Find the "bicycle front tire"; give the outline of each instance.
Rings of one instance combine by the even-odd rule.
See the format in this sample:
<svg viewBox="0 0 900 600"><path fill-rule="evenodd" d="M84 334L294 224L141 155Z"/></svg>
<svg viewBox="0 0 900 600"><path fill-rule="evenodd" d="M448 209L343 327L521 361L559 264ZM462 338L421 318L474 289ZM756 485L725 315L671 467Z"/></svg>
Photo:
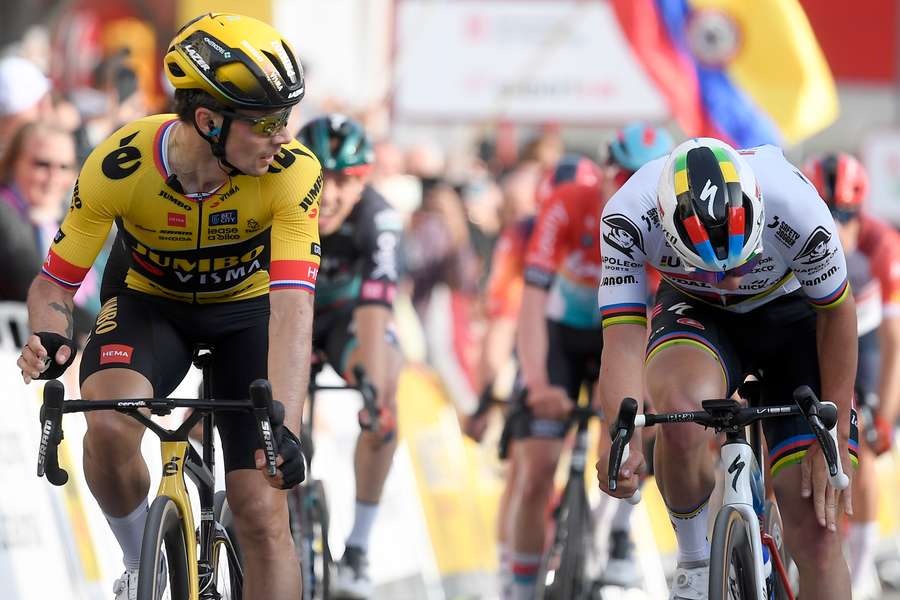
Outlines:
<svg viewBox="0 0 900 600"><path fill-rule="evenodd" d="M167 598L174 600L188 599L190 589L189 578L188 555L181 514L175 502L170 497L160 496L152 502L147 516L142 543L137 596L137 600L161 600Z"/></svg>
<svg viewBox="0 0 900 600"><path fill-rule="evenodd" d="M747 535L747 527L759 525L746 523L741 512L731 506L723 506L716 518L711 545L709 572L709 600L766 600L758 597L756 582L754 578L754 559L750 540Z"/></svg>
<svg viewBox="0 0 900 600"><path fill-rule="evenodd" d="M561 505L557 508L556 529L552 546L545 552L537 577L536 599L541 600L577 600L590 597L591 585L586 578L586 570L588 550L592 544L591 536L592 528L589 524L589 511L588 502L581 482L570 482L565 491Z"/></svg>

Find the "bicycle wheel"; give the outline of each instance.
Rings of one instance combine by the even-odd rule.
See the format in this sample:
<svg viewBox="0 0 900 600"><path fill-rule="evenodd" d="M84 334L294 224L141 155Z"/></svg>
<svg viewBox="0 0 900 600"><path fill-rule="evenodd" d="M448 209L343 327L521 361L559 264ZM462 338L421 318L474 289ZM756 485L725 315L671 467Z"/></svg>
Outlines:
<svg viewBox="0 0 900 600"><path fill-rule="evenodd" d="M593 545L593 528L590 522L588 502L581 482L570 482L567 486L562 500L555 512L556 529L552 544L543 557L537 576L536 598L548 600L579 600L589 598L591 594L591 582L587 581L586 570L589 552Z"/></svg>
<svg viewBox="0 0 900 600"><path fill-rule="evenodd" d="M170 497L160 496L151 503L144 530L139 571L137 600L182 600L189 597L189 574L187 548L182 525L182 518L175 502Z"/></svg>
<svg viewBox="0 0 900 600"><path fill-rule="evenodd" d="M792 560L783 541L783 523L777 505L771 501L766 501L765 510L765 530L774 540L785 571L789 574ZM772 566L772 575L769 589L774 591L774 600L786 600L790 597L778 573L773 559Z"/></svg>
<svg viewBox="0 0 900 600"><path fill-rule="evenodd" d="M739 511L732 506L723 506L716 518L711 545L709 579L709 600L767 600L758 597L754 571L753 555L750 541L747 536L748 525ZM759 526L754 523L748 526Z"/></svg>
<svg viewBox="0 0 900 600"><path fill-rule="evenodd" d="M320 480L313 480L308 484L294 488L289 495L290 522L293 536L301 564L303 600L326 600L329 596L330 574L333 562L328 542L328 529L329 521L326 497L323 484Z"/></svg>
<svg viewBox="0 0 900 600"><path fill-rule="evenodd" d="M221 600L238 600L242 599L243 575L241 558L237 541L234 537L233 525L224 492L220 491L216 493L214 501L214 518L221 527L217 532L213 542L213 550L211 560L213 572L212 581Z"/></svg>

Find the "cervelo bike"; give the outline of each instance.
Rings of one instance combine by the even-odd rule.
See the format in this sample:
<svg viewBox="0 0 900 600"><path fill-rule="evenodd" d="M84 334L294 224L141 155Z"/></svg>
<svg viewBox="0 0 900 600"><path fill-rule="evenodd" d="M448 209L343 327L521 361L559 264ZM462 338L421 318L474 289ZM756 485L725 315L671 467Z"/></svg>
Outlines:
<svg viewBox="0 0 900 600"><path fill-rule="evenodd" d="M289 492L288 502L292 535L300 557L303 586L302 590L303 600L327 600L329 596L330 572L333 566L333 560L328 542L329 514L327 499L323 481L310 477ZM374 386L369 382L361 365L354 368L357 385L319 385L316 380L324 365L324 359L314 355L310 372L308 397L305 408L305 413L300 433L301 445L311 466L314 454L313 433L316 395L321 391L356 390L362 397L369 424L363 427L372 430L377 429L379 412L376 402L376 392Z"/></svg>
<svg viewBox="0 0 900 600"><path fill-rule="evenodd" d="M58 466L58 445L63 440L62 417L65 413L112 410L128 415L143 424L160 438L163 469L157 495L150 506L143 535L137 596L138 600L241 600L243 584L243 574L239 548L230 526L225 492L215 492L214 448L213 439L214 413L222 411L252 412L256 420L258 437L266 458L268 471L274 475L276 468L277 446L272 430L283 421L283 405L273 401L269 382L257 379L250 386L250 400L212 400L210 394L211 347L204 347L194 355L194 363L202 372L201 399L158 398L98 401L64 400L64 385L56 380L48 381L44 389L41 416L42 431L37 470L38 477L45 476L53 485L62 486L68 481L68 473ZM166 429L154 422L139 409L145 409L154 415L168 415L174 408L192 408L192 414L174 431ZM200 503L200 524L196 531L190 499L184 477L185 473L197 487ZM189 432L202 419L202 457L188 441Z"/></svg>
<svg viewBox="0 0 900 600"><path fill-rule="evenodd" d="M828 468L831 485L843 490L850 484L838 455L836 432L837 408L833 403L819 401L809 386L801 386L794 391L794 405L759 407L759 381L748 381L741 385L740 395L751 403L744 408L734 399L704 400L700 411L658 414L637 414L637 402L631 398L624 398L614 427L608 472L610 490L615 491L621 462L627 459L629 442L636 427L678 423L697 423L726 435L721 448L721 466L727 466L723 503L716 516L712 537L709 570L709 600L794 600L793 592L788 581L783 550L776 541L781 525L776 505L767 504L763 472L761 419L803 415L822 449ZM749 443L744 429L748 426L752 428ZM639 492L630 501L639 502Z"/></svg>

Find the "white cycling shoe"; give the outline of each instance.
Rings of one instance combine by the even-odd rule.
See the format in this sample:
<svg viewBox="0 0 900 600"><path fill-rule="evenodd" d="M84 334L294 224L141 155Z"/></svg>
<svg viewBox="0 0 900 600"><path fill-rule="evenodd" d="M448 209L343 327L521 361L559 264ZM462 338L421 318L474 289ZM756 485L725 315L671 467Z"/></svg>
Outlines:
<svg viewBox="0 0 900 600"><path fill-rule="evenodd" d="M334 578L330 586L330 593L333 599L366 600L372 596L373 588L368 572L368 558L363 550L354 546L347 546L341 559L335 566Z"/></svg>
<svg viewBox="0 0 900 600"><path fill-rule="evenodd" d="M132 569L128 569L114 582L113 591L115 595L114 600L137 600L139 568ZM161 561L162 568L159 575L161 581L158 587L159 591L159 600L165 598L165 592L167 584L167 564L164 558Z"/></svg>
<svg viewBox="0 0 900 600"><path fill-rule="evenodd" d="M708 600L709 576L709 564L708 560L679 564L676 570L669 596L670 600Z"/></svg>

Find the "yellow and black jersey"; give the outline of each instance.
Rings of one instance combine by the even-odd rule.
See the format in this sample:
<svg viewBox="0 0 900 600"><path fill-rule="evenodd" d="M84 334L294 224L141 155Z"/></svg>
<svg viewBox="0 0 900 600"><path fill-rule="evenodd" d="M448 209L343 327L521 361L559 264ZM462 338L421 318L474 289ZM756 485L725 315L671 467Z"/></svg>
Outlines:
<svg viewBox="0 0 900 600"><path fill-rule="evenodd" d="M216 192L197 200L177 192L166 182L170 175L165 151L167 138L176 122L175 115L155 115L127 124L96 148L86 160L74 189L70 209L55 238L42 269L42 276L68 289L77 289L99 252L115 220L119 231L104 277L104 298L127 290L180 301L200 303L236 301L261 296L271 290L295 288L314 292L321 252L318 230L318 205L323 182L320 164L309 150L294 140L284 146L264 176L235 175Z"/></svg>

